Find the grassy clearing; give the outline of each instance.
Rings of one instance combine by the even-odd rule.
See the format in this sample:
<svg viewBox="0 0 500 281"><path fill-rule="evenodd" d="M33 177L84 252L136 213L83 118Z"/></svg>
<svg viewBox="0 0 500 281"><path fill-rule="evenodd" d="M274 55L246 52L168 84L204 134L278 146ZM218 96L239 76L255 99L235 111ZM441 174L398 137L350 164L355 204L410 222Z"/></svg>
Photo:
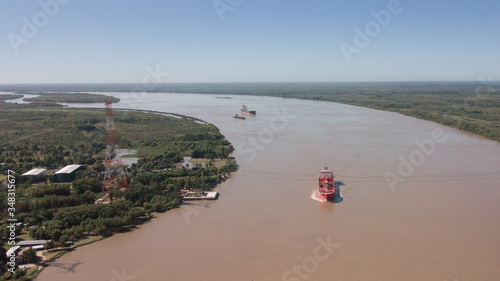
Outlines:
<svg viewBox="0 0 500 281"><path fill-rule="evenodd" d="M214 166L218 168L223 167L227 162L227 160L225 159L217 159L211 160L203 158L197 159L193 159L193 158L189 160L190 167L198 167L197 164L202 165L199 167L204 168L208 167L207 166L207 163L210 167L214 167Z"/></svg>
<svg viewBox="0 0 500 281"><path fill-rule="evenodd" d="M122 155L121 158L138 158L137 154L136 153L136 152L132 154Z"/></svg>

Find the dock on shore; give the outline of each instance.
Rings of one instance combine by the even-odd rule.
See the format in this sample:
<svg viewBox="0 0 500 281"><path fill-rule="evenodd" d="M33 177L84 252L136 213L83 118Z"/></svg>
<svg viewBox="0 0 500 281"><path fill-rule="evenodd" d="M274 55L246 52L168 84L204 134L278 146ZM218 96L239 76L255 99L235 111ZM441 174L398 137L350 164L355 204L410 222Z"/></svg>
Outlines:
<svg viewBox="0 0 500 281"><path fill-rule="evenodd" d="M218 199L219 194L217 191L214 191L210 192L187 192L183 198L183 200L214 200Z"/></svg>

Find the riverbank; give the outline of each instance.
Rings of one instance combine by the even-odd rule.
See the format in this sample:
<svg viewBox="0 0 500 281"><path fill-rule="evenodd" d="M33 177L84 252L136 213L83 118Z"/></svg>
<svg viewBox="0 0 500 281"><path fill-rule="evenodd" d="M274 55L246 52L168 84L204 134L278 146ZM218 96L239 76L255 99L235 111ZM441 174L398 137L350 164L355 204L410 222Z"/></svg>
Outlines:
<svg viewBox="0 0 500 281"><path fill-rule="evenodd" d="M16 217L20 223L15 233L24 241L39 239L53 240L48 248L64 248L60 254L51 254L47 260L52 260L73 249L112 236L117 233L129 231L152 218L154 213L160 213L178 207L182 202L181 190L210 190L228 177L231 172L237 169L237 164L231 155L233 148L216 127L200 119L177 115L172 117L163 114L114 110L114 118L118 143L121 148L135 148L138 161L125 169L129 186L128 190L113 190L109 193L113 200L111 204L93 204L101 195L104 152L106 135L104 109L73 109L45 106L41 108L32 104L8 104L0 107L0 113L3 117L0 124L6 131L0 138L1 147L0 151L1 173L5 175L7 170L16 172ZM67 164L82 164L82 169L76 173L76 180L67 184L55 183L51 174L40 180L18 176L34 167L56 170ZM177 168L176 163L182 160L185 155L207 160L193 169ZM4 238L9 234L6 223L7 205L2 205L2 217L1 234ZM0 202L7 202L7 190L0 190ZM224 165L210 165L217 161L222 161ZM32 271L29 278L35 277L38 271ZM42 261L41 268L48 264Z"/></svg>

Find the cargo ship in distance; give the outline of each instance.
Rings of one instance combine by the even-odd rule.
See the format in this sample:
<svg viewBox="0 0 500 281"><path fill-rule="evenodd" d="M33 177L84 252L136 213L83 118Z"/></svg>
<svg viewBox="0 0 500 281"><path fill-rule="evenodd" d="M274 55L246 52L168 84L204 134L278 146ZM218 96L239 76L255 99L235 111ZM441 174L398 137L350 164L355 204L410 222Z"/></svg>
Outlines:
<svg viewBox="0 0 500 281"><path fill-rule="evenodd" d="M324 169L320 171L319 178L319 190L318 194L321 199L325 201L329 201L334 199L335 195L334 176L332 172L326 167L324 167Z"/></svg>
<svg viewBox="0 0 500 281"><path fill-rule="evenodd" d="M252 110L248 110L247 106L243 105L242 104L241 111L242 113L252 115L256 115L256 111Z"/></svg>
<svg viewBox="0 0 500 281"><path fill-rule="evenodd" d="M235 114L231 117L238 119L245 120L246 118L242 116L237 115L239 114Z"/></svg>

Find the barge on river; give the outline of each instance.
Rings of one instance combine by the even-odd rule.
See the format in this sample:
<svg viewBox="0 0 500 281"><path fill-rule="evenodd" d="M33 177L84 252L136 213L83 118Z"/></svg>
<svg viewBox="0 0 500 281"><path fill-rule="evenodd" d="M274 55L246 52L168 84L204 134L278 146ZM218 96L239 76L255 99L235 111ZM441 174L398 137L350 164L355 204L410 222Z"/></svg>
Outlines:
<svg viewBox="0 0 500 281"><path fill-rule="evenodd" d="M234 114L232 117L236 119L238 119L245 120L246 118L242 116L237 115L239 114Z"/></svg>

